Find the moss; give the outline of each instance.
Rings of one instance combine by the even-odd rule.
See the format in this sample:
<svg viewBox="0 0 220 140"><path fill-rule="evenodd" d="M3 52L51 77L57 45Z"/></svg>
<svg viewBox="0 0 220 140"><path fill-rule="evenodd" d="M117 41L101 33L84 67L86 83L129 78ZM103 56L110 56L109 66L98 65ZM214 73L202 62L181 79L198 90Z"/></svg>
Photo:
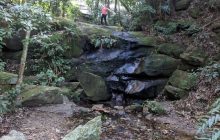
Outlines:
<svg viewBox="0 0 220 140"><path fill-rule="evenodd" d="M69 92L70 91L65 89L61 89L57 87L39 86L29 85L25 87L24 86L24 90L23 88L20 95L19 96L20 101L21 99L21 104L24 106L30 107L39 106L46 104L56 104L63 103L63 98L62 93L67 92Z"/></svg>
<svg viewBox="0 0 220 140"><path fill-rule="evenodd" d="M188 91L175 87L174 86L166 85L165 88L165 93L169 99L182 99L182 98L187 96Z"/></svg>
<svg viewBox="0 0 220 140"><path fill-rule="evenodd" d="M85 73L81 73L78 79L85 92L85 93L89 99L93 101L97 101L108 100L110 98L110 94L108 93L106 84L103 78L97 75L91 73L83 72Z"/></svg>
<svg viewBox="0 0 220 140"><path fill-rule="evenodd" d="M148 111L154 114L161 115L165 114L166 112L166 110L162 107L164 106L160 106L162 105L156 101L146 101L144 104L144 106L148 107Z"/></svg>
<svg viewBox="0 0 220 140"><path fill-rule="evenodd" d="M11 84L12 85L16 84L18 76L15 74L4 72L0 72L0 85Z"/></svg>
<svg viewBox="0 0 220 140"><path fill-rule="evenodd" d="M158 52L162 54L165 54L172 57L179 58L180 54L184 52L185 48L186 47L176 44L169 43L166 43L159 45L157 49Z"/></svg>
<svg viewBox="0 0 220 140"><path fill-rule="evenodd" d="M176 70L170 78L168 82L171 85L177 88L179 88L185 90L189 90L196 85L197 79L197 75L193 73L189 73L184 71L178 70Z"/></svg>
<svg viewBox="0 0 220 140"><path fill-rule="evenodd" d="M142 32L130 32L128 33L135 37L138 41L139 46L140 45L147 46L153 46L151 47L157 46L158 43L159 45L160 41L159 39L155 37L147 36Z"/></svg>
<svg viewBox="0 0 220 140"><path fill-rule="evenodd" d="M205 52L197 48L196 48L192 50L189 50L180 55L180 58L184 61L191 65L196 66L200 66L204 65L207 58L207 56Z"/></svg>
<svg viewBox="0 0 220 140"><path fill-rule="evenodd" d="M177 67L179 64L180 63L179 60L173 58L166 55L158 54L154 54L150 56L145 59L144 67L143 68L143 72L148 75L151 76L159 76L157 75L170 76L177 68Z"/></svg>

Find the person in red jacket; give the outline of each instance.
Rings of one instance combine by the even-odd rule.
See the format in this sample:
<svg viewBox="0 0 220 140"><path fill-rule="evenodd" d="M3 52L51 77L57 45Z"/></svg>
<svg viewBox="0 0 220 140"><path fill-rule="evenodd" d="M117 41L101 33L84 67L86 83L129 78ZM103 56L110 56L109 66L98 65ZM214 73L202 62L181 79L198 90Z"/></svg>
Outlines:
<svg viewBox="0 0 220 140"><path fill-rule="evenodd" d="M103 18L106 26L107 24L106 18L108 13L108 9L107 6L103 6L101 10L102 15L101 18L101 23L103 26Z"/></svg>

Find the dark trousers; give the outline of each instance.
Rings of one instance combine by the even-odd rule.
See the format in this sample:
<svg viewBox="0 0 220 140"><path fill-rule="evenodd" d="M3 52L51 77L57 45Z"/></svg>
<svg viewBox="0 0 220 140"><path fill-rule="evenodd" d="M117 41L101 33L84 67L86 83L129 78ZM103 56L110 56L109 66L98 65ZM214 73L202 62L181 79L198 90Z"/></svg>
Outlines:
<svg viewBox="0 0 220 140"><path fill-rule="evenodd" d="M103 26L103 18L106 26L107 25L106 16L108 15L102 14L101 19L101 23Z"/></svg>

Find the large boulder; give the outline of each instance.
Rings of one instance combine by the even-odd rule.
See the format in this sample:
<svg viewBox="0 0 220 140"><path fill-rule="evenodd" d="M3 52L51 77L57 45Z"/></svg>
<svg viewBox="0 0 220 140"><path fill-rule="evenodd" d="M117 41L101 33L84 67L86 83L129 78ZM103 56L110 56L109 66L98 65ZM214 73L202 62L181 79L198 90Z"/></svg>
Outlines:
<svg viewBox="0 0 220 140"><path fill-rule="evenodd" d="M183 71L179 70L176 70L169 79L167 85L165 87L165 91L168 97L168 98L173 99L180 99L186 96L187 96L187 94L195 85L197 81L197 75Z"/></svg>
<svg viewBox="0 0 220 140"><path fill-rule="evenodd" d="M0 85L15 85L17 81L18 77L18 75L10 73L4 72L0 72Z"/></svg>
<svg viewBox="0 0 220 140"><path fill-rule="evenodd" d="M66 93L64 92L69 92L68 90L59 88L57 87L42 86L28 85L30 86L25 86L24 89L21 90L21 93L18 98L22 105L23 106L27 107L31 107L40 106L48 104L62 104L63 102L63 96L62 94Z"/></svg>
<svg viewBox="0 0 220 140"><path fill-rule="evenodd" d="M101 130L102 123L101 118L101 116L99 116L95 118L86 123L84 126L81 125L76 128L71 132L66 135L62 140L100 140Z"/></svg>
<svg viewBox="0 0 220 140"><path fill-rule="evenodd" d="M191 1L192 0L177 0L176 5L176 11L185 10L189 8Z"/></svg>
<svg viewBox="0 0 220 140"><path fill-rule="evenodd" d="M82 87L83 88L88 99L94 101L100 101L107 100L109 99L111 95L108 92L106 84L104 79L101 77L97 75L91 73L85 72L83 74L82 72L78 78L79 81Z"/></svg>
<svg viewBox="0 0 220 140"><path fill-rule="evenodd" d="M165 43L160 45L159 45L157 49L158 53L167 55L175 58L179 58L180 57L180 53L181 54L184 52L185 48L184 46L178 44L170 43Z"/></svg>
<svg viewBox="0 0 220 140"><path fill-rule="evenodd" d="M25 135L24 134L20 132L15 130L11 130L8 135L2 136L0 139L1 140L26 140Z"/></svg>
<svg viewBox="0 0 220 140"><path fill-rule="evenodd" d="M199 49L195 49L191 50L188 50L180 55L180 58L184 61L182 62L186 62L188 64L195 66L200 66L204 65L207 58L207 56L204 51L203 51Z"/></svg>
<svg viewBox="0 0 220 140"><path fill-rule="evenodd" d="M158 54L153 54L145 59L144 62L143 66L143 70L142 72L149 76L170 76L177 68L180 63L180 61L171 57L170 57L166 55Z"/></svg>

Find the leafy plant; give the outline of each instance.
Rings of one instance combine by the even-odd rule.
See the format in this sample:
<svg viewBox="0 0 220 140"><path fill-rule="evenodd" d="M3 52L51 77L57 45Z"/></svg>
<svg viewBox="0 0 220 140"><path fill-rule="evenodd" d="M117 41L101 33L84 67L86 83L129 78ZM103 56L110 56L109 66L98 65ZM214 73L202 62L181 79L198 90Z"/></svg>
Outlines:
<svg viewBox="0 0 220 140"><path fill-rule="evenodd" d="M197 134L196 139L203 140L219 140L220 136L220 129L217 127L215 126L219 123L220 119L220 98L218 98L212 105L210 110L207 114L206 116L201 119L197 130Z"/></svg>
<svg viewBox="0 0 220 140"><path fill-rule="evenodd" d="M143 105L143 106L148 108L148 111L154 114L161 115L166 113L165 109L160 105L161 104L155 101L145 101Z"/></svg>
<svg viewBox="0 0 220 140"><path fill-rule="evenodd" d="M214 63L214 64L206 66L202 68L199 68L198 70L202 76L206 76L204 77L208 78L208 81L213 81L211 80L216 79L220 77L220 64L218 63Z"/></svg>
<svg viewBox="0 0 220 140"><path fill-rule="evenodd" d="M117 40L110 37L102 36L103 37L99 37L97 38L92 40L92 43L95 44L96 49L98 47L102 47L100 48L105 47L110 48L114 46L114 45L117 41Z"/></svg>
<svg viewBox="0 0 220 140"><path fill-rule="evenodd" d="M14 88L4 93L2 94L4 95L0 95L0 114L3 114L9 111L14 108L15 104L15 101L17 97L18 93L20 93L20 89L18 88Z"/></svg>
<svg viewBox="0 0 220 140"><path fill-rule="evenodd" d="M4 71L6 63L4 62L0 59L0 71Z"/></svg>
<svg viewBox="0 0 220 140"><path fill-rule="evenodd" d="M64 55L65 51L70 47L64 42L63 43L64 34L60 33L55 33L51 35L43 35L34 37L31 41L31 44L41 46L40 48L36 49L35 50L35 57L39 59L36 62L35 70L40 71L47 71L47 69L51 69L56 75L59 75L65 73L69 68L68 63L69 62L64 59Z"/></svg>
<svg viewBox="0 0 220 140"><path fill-rule="evenodd" d="M45 72L41 72L41 73L37 75L38 79L38 81L40 84L45 86L46 85L52 86L56 86L58 85L65 80L64 77L60 77L55 74L52 70L49 69Z"/></svg>

